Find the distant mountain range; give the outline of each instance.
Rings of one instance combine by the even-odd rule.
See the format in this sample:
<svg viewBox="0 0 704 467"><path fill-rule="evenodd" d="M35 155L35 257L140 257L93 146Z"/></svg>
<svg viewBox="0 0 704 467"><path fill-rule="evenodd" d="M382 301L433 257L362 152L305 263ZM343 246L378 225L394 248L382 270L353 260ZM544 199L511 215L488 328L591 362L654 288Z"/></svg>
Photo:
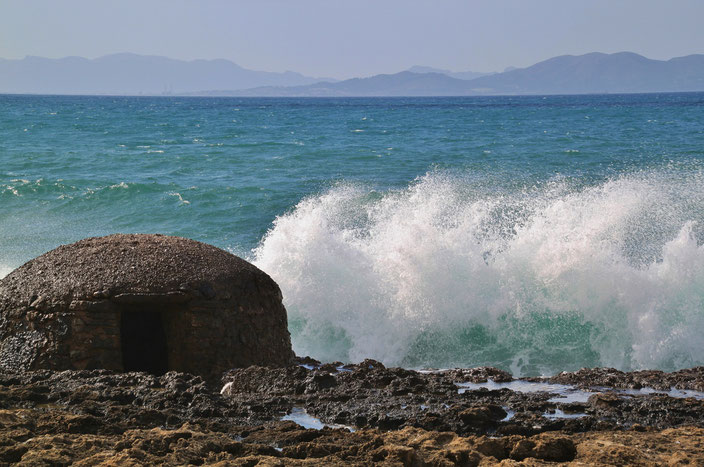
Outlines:
<svg viewBox="0 0 704 467"><path fill-rule="evenodd" d="M612 54L594 53L578 56L560 56L539 63L527 68L511 70L479 77L469 80L462 80L440 73L414 73L407 71L391 75L379 75L362 79L357 78L333 83L317 83L308 85L282 88L264 87L241 91L236 95L258 96L437 96L555 94L622 93L672 92L685 91L704 91L704 55L692 55L664 61L652 60L633 53L624 52Z"/></svg>
<svg viewBox="0 0 704 467"><path fill-rule="evenodd" d="M663 61L650 59L634 53L624 52L615 54L592 53L579 56L559 56L538 63L530 67L478 78L471 81L472 90L486 94L573 94L596 93L634 93L692 91L704 91L704 55L691 55Z"/></svg>
<svg viewBox="0 0 704 467"><path fill-rule="evenodd" d="M613 54L593 53L577 56L566 55L552 58L523 69L508 68L500 73L457 72L420 66L415 66L404 72L337 81L330 79L308 77L295 72L275 73L248 70L226 60L196 60L188 62L161 57L118 54L91 60L75 57L60 59L27 58L20 60L0 60L0 93L156 95L165 94L216 96L287 96L298 97L321 96L446 96L491 95L618 93L704 91L704 55L691 55L663 61L649 59L634 53L623 52Z"/></svg>
<svg viewBox="0 0 704 467"><path fill-rule="evenodd" d="M451 96L471 94L471 81L458 79L439 73L415 73L407 71L394 74L381 74L366 78L355 78L333 83L329 82L322 82L303 86L277 87L271 86L224 93L207 93L207 95L252 96L277 97L344 97L367 96Z"/></svg>
<svg viewBox="0 0 704 467"><path fill-rule="evenodd" d="M455 72L448 70L441 69L425 66L419 66L417 65L405 70L414 73L438 73L446 75L456 79L469 80L475 79L481 77L496 74L493 72L488 73L482 72L467 71L461 72Z"/></svg>
<svg viewBox="0 0 704 467"><path fill-rule="evenodd" d="M50 59L30 56L20 60L0 60L0 93L64 94L153 95L173 93L182 93L218 89L236 90L264 86L294 86L316 83L327 79L309 77L293 72L276 73L249 70L227 60L201 60L185 61L156 56L147 56L125 53L104 56L93 60L77 57Z"/></svg>

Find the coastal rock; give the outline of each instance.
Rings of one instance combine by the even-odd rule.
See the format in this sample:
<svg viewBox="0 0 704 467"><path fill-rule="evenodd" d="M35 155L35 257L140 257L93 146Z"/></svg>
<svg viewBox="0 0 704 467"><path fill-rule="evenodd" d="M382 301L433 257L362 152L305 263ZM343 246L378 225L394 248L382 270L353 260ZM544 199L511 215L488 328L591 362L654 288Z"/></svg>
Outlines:
<svg viewBox="0 0 704 467"><path fill-rule="evenodd" d="M659 370L645 370L630 372L625 372L612 368L583 368L575 372L562 372L546 380L552 383L572 385L583 387L600 386L627 389L638 389L645 387L666 391L672 388L704 391L704 366L700 366L667 373Z"/></svg>
<svg viewBox="0 0 704 467"><path fill-rule="evenodd" d="M288 364L293 359L286 313L279 288L269 276L251 264L223 250L189 239L159 235L119 235L87 239L55 249L27 263L0 280L0 371L23 371L41 369L107 369L121 371L145 371L160 375L172 369L216 379L227 369L252 365L279 366Z"/></svg>
<svg viewBox="0 0 704 467"><path fill-rule="evenodd" d="M573 420L547 420L544 415L546 408L556 404L549 393L528 394L506 390L443 391L455 379L447 372L425 373L359 364L329 373L322 379L336 384L305 391L324 370L292 366L277 368L252 367L229 371L223 379L230 384L224 394L197 376L173 372L160 376L136 372L40 370L14 373L0 372L0 464L114 465L176 464L265 465L514 465L564 465L704 465L704 401L660 395L629 396L616 392L618 404L584 404L589 415ZM422 381L413 392L394 396L394 389L413 379ZM353 430L334 424L355 420L356 415L367 419ZM305 429L310 417L318 417L317 429Z"/></svg>
<svg viewBox="0 0 704 467"><path fill-rule="evenodd" d="M450 370L450 372L456 380L461 382L484 383L491 380L497 383L505 382L509 382L513 380L512 374L500 369L491 367L476 367L478 368L462 369L458 369Z"/></svg>
<svg viewBox="0 0 704 467"><path fill-rule="evenodd" d="M252 367L232 370L223 375L224 396L231 401L249 407L249 419L272 420L279 414L289 414L294 406L326 424L348 426L359 429L374 428L385 431L413 427L437 431L451 431L459 435L495 433L502 436L519 435L528 436L544 432L559 431L574 433L584 431L651 427L659 429L690 425L704 427L704 400L693 397L671 397L665 394L641 393L631 394L618 390L611 391L600 388L586 400L578 402L544 390L521 392L508 389L466 388L457 378L459 369L427 373L398 368L386 368L368 363L339 366L309 362L284 368L269 368Z"/></svg>

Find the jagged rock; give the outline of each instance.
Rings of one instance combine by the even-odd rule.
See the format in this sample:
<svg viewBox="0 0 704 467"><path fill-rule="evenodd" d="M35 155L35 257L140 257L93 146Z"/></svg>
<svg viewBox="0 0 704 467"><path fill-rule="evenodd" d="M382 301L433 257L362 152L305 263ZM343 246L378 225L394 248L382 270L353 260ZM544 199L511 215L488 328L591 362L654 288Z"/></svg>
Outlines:
<svg viewBox="0 0 704 467"><path fill-rule="evenodd" d="M0 371L22 371L40 369L108 369L120 371L138 370L160 374L172 370L191 373L214 379L227 369L252 365L277 366L289 364L293 356L280 289L268 275L246 261L218 248L185 238L141 234L90 238L55 249L25 264L0 281Z"/></svg>

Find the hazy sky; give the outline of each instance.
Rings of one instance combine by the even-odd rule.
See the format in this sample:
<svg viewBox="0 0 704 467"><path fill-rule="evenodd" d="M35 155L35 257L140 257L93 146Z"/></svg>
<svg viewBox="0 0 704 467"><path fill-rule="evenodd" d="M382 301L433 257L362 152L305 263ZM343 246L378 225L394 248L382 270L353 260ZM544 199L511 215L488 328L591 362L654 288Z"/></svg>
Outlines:
<svg viewBox="0 0 704 467"><path fill-rule="evenodd" d="M601 52L633 51L658 60L704 52L704 1L696 0L352 0L0 0L0 58L17 58L33 55L57 58L72 55L92 58L118 52L160 55L183 59L206 58L227 58L247 68L271 71L295 70L309 75L341 78L399 71L417 64L463 71L499 71L508 66L523 67L556 55Z"/></svg>

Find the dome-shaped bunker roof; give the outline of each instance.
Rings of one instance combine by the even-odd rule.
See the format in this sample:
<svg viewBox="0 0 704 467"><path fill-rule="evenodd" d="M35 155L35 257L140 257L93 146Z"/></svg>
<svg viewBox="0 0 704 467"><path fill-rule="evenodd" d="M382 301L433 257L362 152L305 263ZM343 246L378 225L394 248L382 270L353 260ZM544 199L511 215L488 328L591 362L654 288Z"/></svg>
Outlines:
<svg viewBox="0 0 704 467"><path fill-rule="evenodd" d="M219 248L184 238L143 234L116 235L91 238L57 248L28 262L0 280L0 371L20 371L36 369L87 369L102 368L123 371L147 371L159 374L172 370L200 374L207 378L217 378L227 369L252 365L287 365L293 356L285 309L279 287L268 275L244 260Z"/></svg>
<svg viewBox="0 0 704 467"><path fill-rule="evenodd" d="M102 298L137 297L142 295L185 296L195 291L205 295L214 294L218 288L237 289L253 282L279 289L274 281L265 273L246 261L219 248L189 239L155 234L116 234L110 236L88 238L69 245L63 245L28 262L0 280L0 295L5 306L0 303L0 308L26 303L39 297L48 302L61 302Z"/></svg>

